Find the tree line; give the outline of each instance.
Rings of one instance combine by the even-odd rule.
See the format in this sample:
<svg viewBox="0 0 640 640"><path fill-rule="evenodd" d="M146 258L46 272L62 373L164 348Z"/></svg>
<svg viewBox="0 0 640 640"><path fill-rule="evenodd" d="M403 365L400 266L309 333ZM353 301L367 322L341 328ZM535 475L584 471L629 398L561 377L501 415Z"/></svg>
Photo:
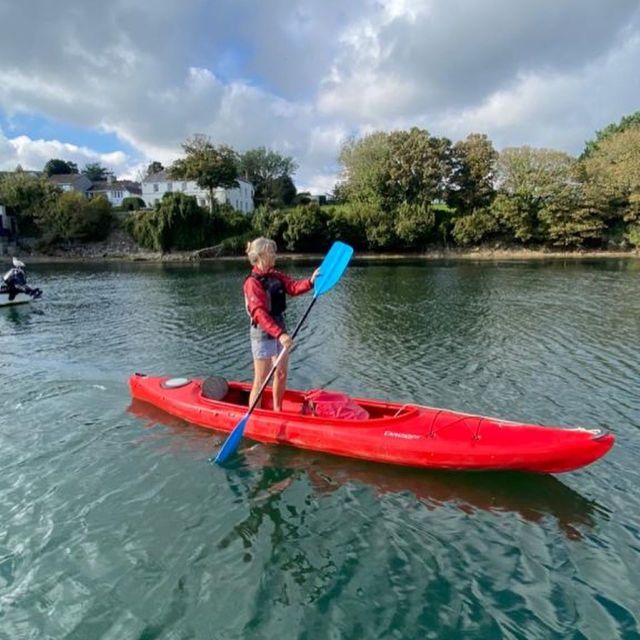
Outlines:
<svg viewBox="0 0 640 640"><path fill-rule="evenodd" d="M423 129L374 133L345 142L340 153L341 179L336 188L336 196L345 203L346 211L333 213L333 218L349 218L364 232L364 246L371 249L408 248L417 249L434 242L467 246L488 242L573 248L640 245L640 116L639 112L596 133L578 159L562 151L524 146L505 149L498 153L486 135L474 134L459 142L433 136Z"/></svg>
<svg viewBox="0 0 640 640"><path fill-rule="evenodd" d="M555 247L559 249L640 247L640 111L598 131L578 158L559 150L520 146L497 151L487 135L474 133L455 143L444 137L432 136L427 130L416 128L386 132L376 132L344 142L338 157L342 170L328 206L312 204L288 206L274 198L261 200L249 222L234 228L243 235L227 242L230 249L241 250L243 238L258 234L274 238L283 249L294 251L316 251L325 249L334 239L344 239L360 250L385 251L419 251L432 247L471 247L486 244L497 246Z"/></svg>
<svg viewBox="0 0 640 640"><path fill-rule="evenodd" d="M429 247L491 245L574 248L591 247L640 247L640 111L595 133L578 158L557 150L521 146L497 151L487 135L474 133L455 143L419 128L374 133L345 141L338 156L341 172L329 205L305 204L292 179L298 165L293 159L263 147L239 153L227 145L215 145L207 136L195 135L183 144L184 155L166 169L175 180L192 180L209 192L210 207L202 209L194 199L179 193L168 194L150 211L137 212L125 225L140 245L154 250L193 249L222 242L229 252L241 252L246 239L259 233L274 238L283 249L295 251L320 251L336 239L346 240L362 251L419 251ZM108 202L100 199L85 200L78 194L61 192L45 180L20 171L0 177L0 201L19 217L20 227L54 239L83 241L104 237L110 223ZM232 188L242 176L254 184L256 211L248 216L216 204L213 194L218 187ZM45 173L78 171L74 164L55 159L46 164ZM149 175L165 168L155 161L146 169Z"/></svg>

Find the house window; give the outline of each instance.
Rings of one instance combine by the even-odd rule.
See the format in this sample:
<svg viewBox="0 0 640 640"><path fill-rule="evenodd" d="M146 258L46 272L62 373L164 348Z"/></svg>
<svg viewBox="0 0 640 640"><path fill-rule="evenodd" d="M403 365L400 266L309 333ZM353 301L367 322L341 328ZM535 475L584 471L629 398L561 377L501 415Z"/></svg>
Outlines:
<svg viewBox="0 0 640 640"><path fill-rule="evenodd" d="M112 198L117 199L119 199L123 197L123 192L121 191L112 191Z"/></svg>
<svg viewBox="0 0 640 640"><path fill-rule="evenodd" d="M153 190L156 194L159 190L159 185L156 183L154 183L153 186Z"/></svg>
<svg viewBox="0 0 640 640"><path fill-rule="evenodd" d="M168 182L167 185L167 190L168 192L172 192L173 187L172 182Z"/></svg>
<svg viewBox="0 0 640 640"><path fill-rule="evenodd" d="M187 191L188 185L188 183L186 182L182 182L182 191Z"/></svg>

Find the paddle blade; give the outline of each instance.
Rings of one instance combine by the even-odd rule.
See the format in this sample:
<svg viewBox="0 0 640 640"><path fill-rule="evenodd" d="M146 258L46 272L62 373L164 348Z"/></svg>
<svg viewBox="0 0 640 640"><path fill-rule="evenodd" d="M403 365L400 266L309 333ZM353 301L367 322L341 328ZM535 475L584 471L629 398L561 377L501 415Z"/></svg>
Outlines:
<svg viewBox="0 0 640 640"><path fill-rule="evenodd" d="M327 292L338 282L345 270L353 254L353 248L343 242L335 241L320 266L320 273L315 280L314 287L314 297L317 297Z"/></svg>
<svg viewBox="0 0 640 640"><path fill-rule="evenodd" d="M246 414L227 438L214 460L214 463L221 464L227 461L236 451L242 438L244 430L249 418L249 414Z"/></svg>

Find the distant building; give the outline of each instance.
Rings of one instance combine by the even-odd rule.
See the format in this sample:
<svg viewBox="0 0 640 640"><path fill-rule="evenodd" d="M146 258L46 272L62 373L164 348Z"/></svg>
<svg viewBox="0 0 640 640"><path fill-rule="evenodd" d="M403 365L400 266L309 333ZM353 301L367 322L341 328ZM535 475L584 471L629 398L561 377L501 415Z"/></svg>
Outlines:
<svg viewBox="0 0 640 640"><path fill-rule="evenodd" d="M53 175L48 178L49 182L55 185L65 192L72 191L76 191L81 193L87 197L92 186L92 181L86 176L82 174L56 174L58 175Z"/></svg>
<svg viewBox="0 0 640 640"><path fill-rule="evenodd" d="M87 194L89 198L100 196L105 197L110 203L114 207L120 206L125 198L132 197L137 197L142 198L142 188L140 183L124 180L115 180L110 177L107 181L93 182Z"/></svg>
<svg viewBox="0 0 640 640"><path fill-rule="evenodd" d="M153 207L157 201L161 200L165 193L180 192L197 198L198 203L202 206L209 206L209 194L208 190L200 188L195 181L185 181L172 179L168 174L167 169L147 176L142 182L142 198L148 207ZM245 213L251 213L254 209L254 188L252 183L238 177L238 187L227 189L221 188L215 189L214 196L218 204L230 204L235 210Z"/></svg>

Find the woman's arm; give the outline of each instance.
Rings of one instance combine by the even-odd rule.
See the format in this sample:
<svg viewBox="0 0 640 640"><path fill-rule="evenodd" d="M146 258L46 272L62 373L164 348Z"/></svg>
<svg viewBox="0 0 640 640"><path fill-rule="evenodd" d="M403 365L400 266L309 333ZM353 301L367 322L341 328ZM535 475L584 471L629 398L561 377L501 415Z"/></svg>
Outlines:
<svg viewBox="0 0 640 640"><path fill-rule="evenodd" d="M312 279L308 278L297 280L292 278L281 272L274 272L281 281L287 294L291 296L297 296L306 293L312 289L313 285Z"/></svg>

